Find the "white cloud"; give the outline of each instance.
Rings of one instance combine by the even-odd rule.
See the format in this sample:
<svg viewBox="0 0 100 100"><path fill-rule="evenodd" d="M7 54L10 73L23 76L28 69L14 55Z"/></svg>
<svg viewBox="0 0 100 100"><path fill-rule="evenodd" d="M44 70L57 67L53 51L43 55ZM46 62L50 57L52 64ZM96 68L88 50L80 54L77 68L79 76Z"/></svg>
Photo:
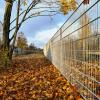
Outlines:
<svg viewBox="0 0 100 100"><path fill-rule="evenodd" d="M45 31L45 30L37 33L35 37L33 39L36 46L43 47L43 44L47 43L52 36L54 35L58 28L52 28L54 29L50 29Z"/></svg>
<svg viewBox="0 0 100 100"><path fill-rule="evenodd" d="M0 16L3 16L4 14L4 9L2 8L0 8Z"/></svg>
<svg viewBox="0 0 100 100"><path fill-rule="evenodd" d="M54 34L57 30L57 28L52 28L54 29L50 29L45 31L38 32L34 38L35 41L48 41Z"/></svg>
<svg viewBox="0 0 100 100"><path fill-rule="evenodd" d="M37 32L35 36L33 38L29 38L29 43L31 43L33 41L37 47L43 48L43 47L50 39L57 31L61 26L62 24L61 22L58 26L51 29L40 31L42 32Z"/></svg>

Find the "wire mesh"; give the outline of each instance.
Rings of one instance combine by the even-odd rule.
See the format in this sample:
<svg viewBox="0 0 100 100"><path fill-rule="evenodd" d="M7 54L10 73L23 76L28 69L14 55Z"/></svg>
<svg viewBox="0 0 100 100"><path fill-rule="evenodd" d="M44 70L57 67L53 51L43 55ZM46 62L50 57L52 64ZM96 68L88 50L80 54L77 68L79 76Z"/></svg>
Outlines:
<svg viewBox="0 0 100 100"><path fill-rule="evenodd" d="M84 5L82 0L81 1L78 5L78 7L71 15L63 25L44 47L44 53L47 58L57 67L66 78L68 80L73 84L71 85L75 85L82 96L85 100L100 100L100 0L90 0L90 2L88 5Z"/></svg>

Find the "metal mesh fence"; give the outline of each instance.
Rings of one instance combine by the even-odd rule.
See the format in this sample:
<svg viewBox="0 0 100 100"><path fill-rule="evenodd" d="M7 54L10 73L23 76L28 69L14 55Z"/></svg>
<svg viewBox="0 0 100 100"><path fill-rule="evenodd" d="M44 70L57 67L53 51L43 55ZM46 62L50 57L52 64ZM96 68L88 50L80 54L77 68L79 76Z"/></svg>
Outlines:
<svg viewBox="0 0 100 100"><path fill-rule="evenodd" d="M47 58L57 67L66 78L68 80L72 83L72 85L76 86L78 90L82 96L85 100L100 100L100 0L90 0L90 2L88 5L84 5L82 0L79 1L78 5L79 5L77 9L74 11L63 25L50 40L45 46L44 49L44 53Z"/></svg>

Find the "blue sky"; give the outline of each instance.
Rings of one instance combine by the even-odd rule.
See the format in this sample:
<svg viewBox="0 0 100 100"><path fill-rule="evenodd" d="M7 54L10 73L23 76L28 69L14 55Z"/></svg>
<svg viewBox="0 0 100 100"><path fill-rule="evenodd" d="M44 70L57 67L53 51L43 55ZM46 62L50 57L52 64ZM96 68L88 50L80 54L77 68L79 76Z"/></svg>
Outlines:
<svg viewBox="0 0 100 100"><path fill-rule="evenodd" d="M70 11L70 13L65 16L66 15L60 15L62 14L54 16L53 15L52 19L49 17L35 17L31 19L30 19L24 23L19 31L20 33L20 31L24 32L25 36L27 37L28 43L28 44L33 43L38 47L43 48L43 47L47 42L56 32L67 19L71 13ZM3 21L4 12L5 4L5 0L0 0L0 20ZM94 9L95 12L95 9L96 7L90 10L88 14L91 21L92 20L96 17L96 14L93 15L91 12L93 12L93 9ZM83 8L84 7L80 8L79 12L74 15L71 20L69 20L70 22L74 20L76 19L74 18L76 18L83 12L81 11ZM16 14L16 5L15 3L13 9L12 13L12 17L11 20L13 20L15 18ZM77 22L72 28L72 30L78 27L76 26L79 25ZM83 1L82 0L78 0L79 3ZM94 2L89 2L92 3ZM99 4L100 6L100 1Z"/></svg>
<svg viewBox="0 0 100 100"><path fill-rule="evenodd" d="M68 16L60 15L55 15L57 16L53 16L51 20L51 18L46 16L44 17L37 17L30 19L24 23L19 31L20 33L20 31L24 32L25 36L27 37L28 43L28 44L33 43L35 43L35 45L42 48L44 45L54 34L60 27L64 22ZM5 2L4 0L0 0L0 20L3 21L4 11L5 6ZM16 11L15 7L13 7L12 16L11 20L15 18L14 17L16 16L15 10Z"/></svg>

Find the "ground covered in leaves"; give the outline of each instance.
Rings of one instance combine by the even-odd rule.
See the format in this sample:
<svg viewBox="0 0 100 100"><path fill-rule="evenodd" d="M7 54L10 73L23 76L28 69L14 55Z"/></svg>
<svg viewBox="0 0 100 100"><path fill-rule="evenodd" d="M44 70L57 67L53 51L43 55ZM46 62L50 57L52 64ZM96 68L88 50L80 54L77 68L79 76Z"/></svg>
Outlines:
<svg viewBox="0 0 100 100"><path fill-rule="evenodd" d="M0 69L0 100L82 100L74 87L70 85L67 81L53 65L42 55L36 54L34 55L33 53L33 55L18 57L13 60L13 66L7 70Z"/></svg>

